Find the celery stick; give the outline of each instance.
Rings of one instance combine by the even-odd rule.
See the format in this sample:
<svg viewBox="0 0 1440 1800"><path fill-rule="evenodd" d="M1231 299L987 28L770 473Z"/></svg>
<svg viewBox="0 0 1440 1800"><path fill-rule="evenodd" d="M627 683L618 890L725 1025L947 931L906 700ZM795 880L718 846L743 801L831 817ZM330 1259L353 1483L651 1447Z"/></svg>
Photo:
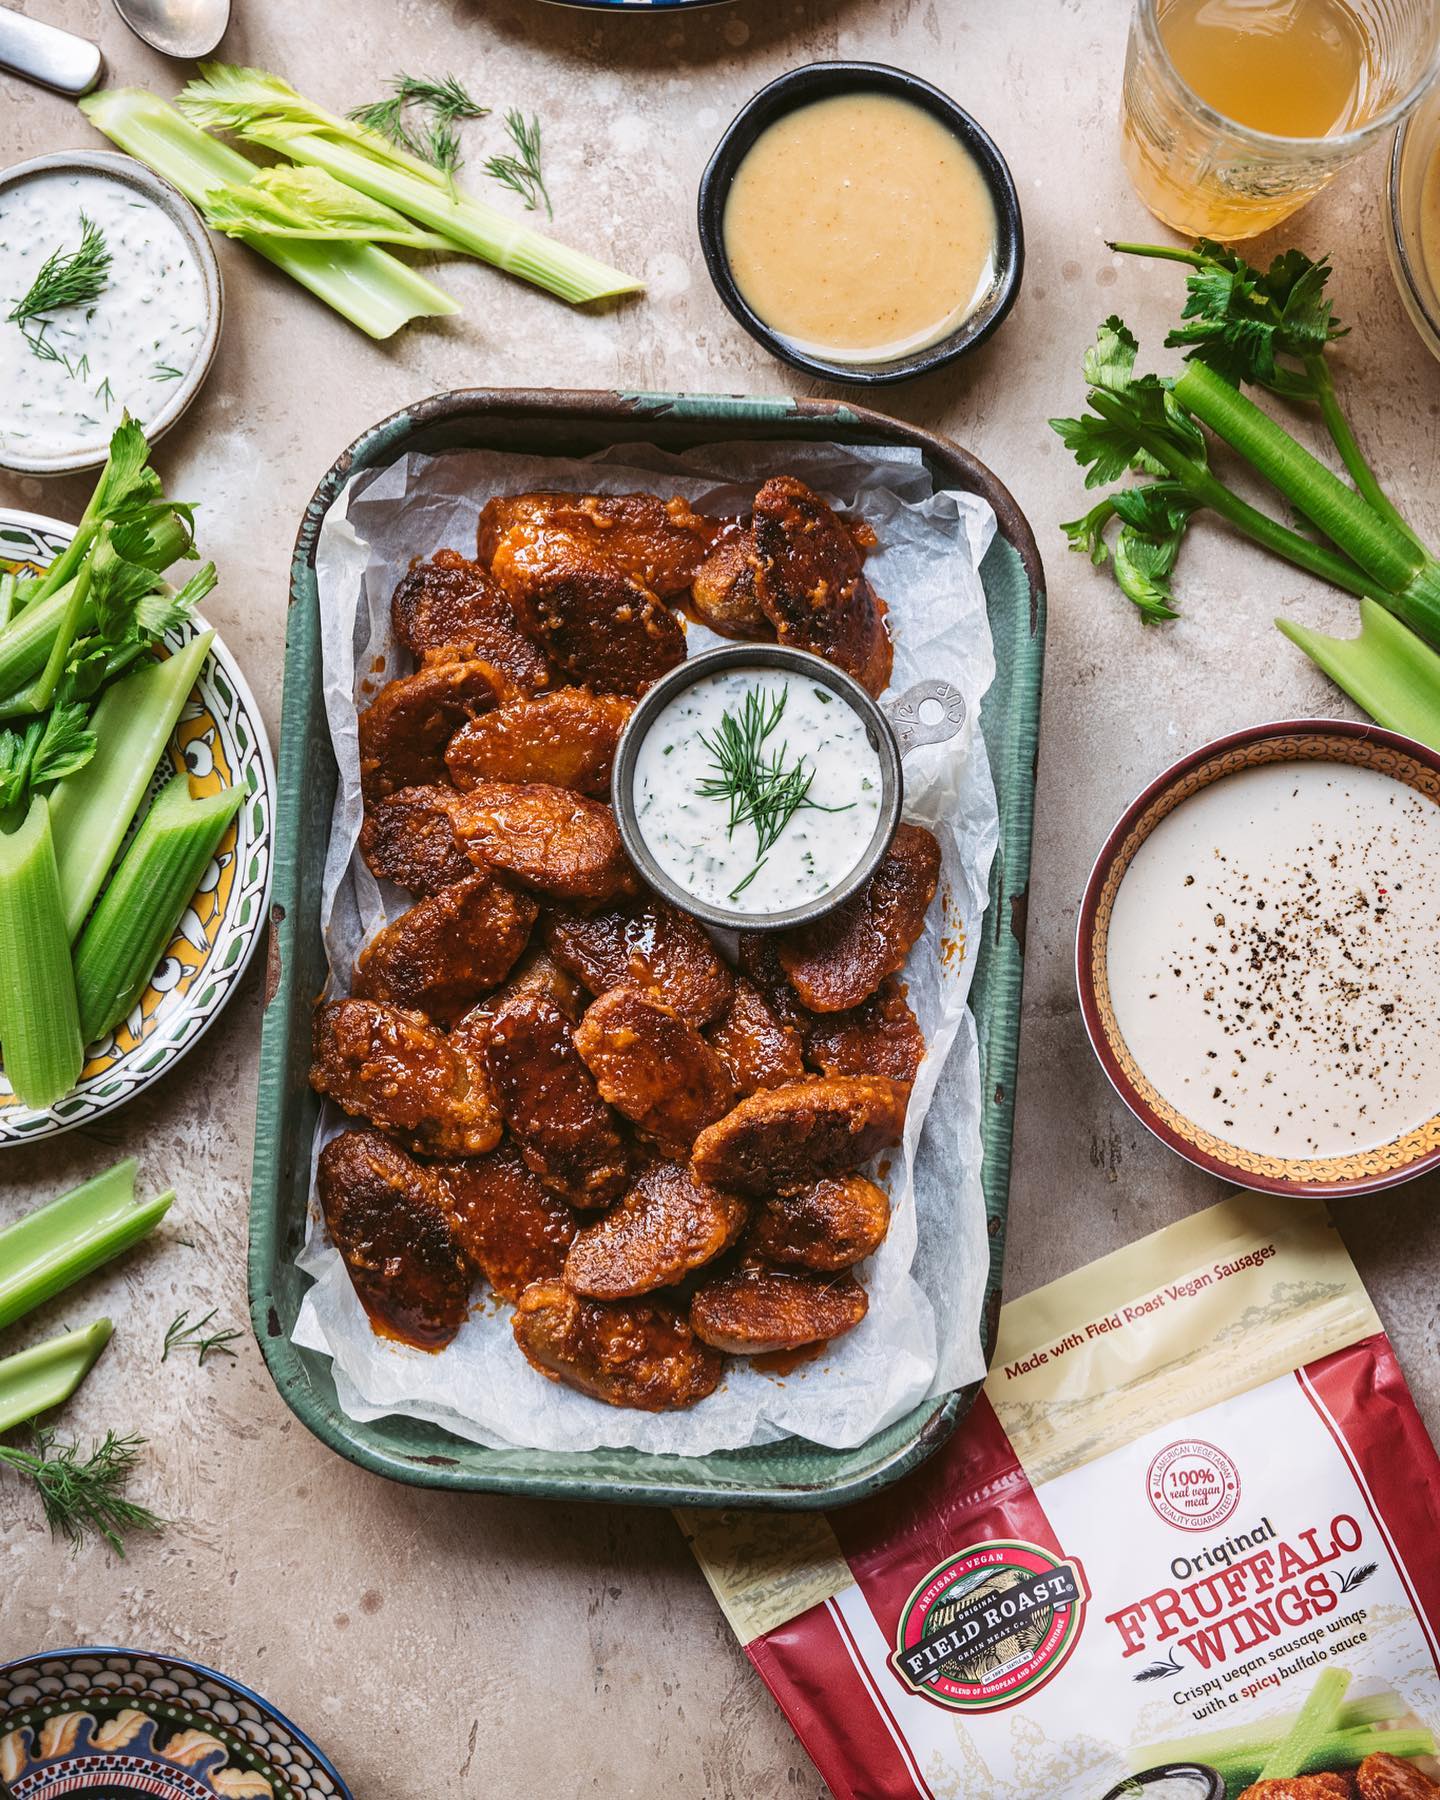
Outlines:
<svg viewBox="0 0 1440 1800"><path fill-rule="evenodd" d="M89 763L58 785L50 800L52 827L68 940L76 939L127 831L213 642L215 632L206 630L164 661L153 661L113 682L102 694L88 724L97 737L97 751Z"/></svg>
<svg viewBox="0 0 1440 1800"><path fill-rule="evenodd" d="M83 1045L79 1030L75 988L47 802L41 795L33 799L23 823L11 833L0 832L0 1043L3 1047L4 1070L17 1097L29 1107L46 1108L73 1088L83 1067Z"/></svg>
<svg viewBox="0 0 1440 1800"><path fill-rule="evenodd" d="M1435 1754L1435 1739L1429 1729L1381 1726L1331 1732L1315 1740L1299 1773L1314 1773L1355 1768L1369 1755L1382 1753L1403 1759ZM1260 1779L1261 1764L1257 1753L1220 1753L1205 1759L1224 1777L1231 1800ZM1188 1752L1185 1760L1194 1760Z"/></svg>
<svg viewBox="0 0 1440 1800"><path fill-rule="evenodd" d="M1256 1769L1294 1725L1295 1713L1275 1714L1200 1734L1139 1746L1129 1753L1131 1768L1137 1771L1167 1763L1187 1761L1214 1764L1218 1758L1250 1756ZM1395 1719L1408 1709L1405 1702L1393 1691L1345 1702L1335 1723L1339 1731Z"/></svg>
<svg viewBox="0 0 1440 1800"><path fill-rule="evenodd" d="M156 798L76 945L74 965L82 1031L86 1042L96 1041L124 1017L141 993L176 928L226 828L244 798L243 789L231 788L201 799L191 799L186 776L174 778Z"/></svg>
<svg viewBox="0 0 1440 1800"><path fill-rule="evenodd" d="M16 609L18 590L18 579L14 571L7 571L0 575L0 631L7 625Z"/></svg>
<svg viewBox="0 0 1440 1800"><path fill-rule="evenodd" d="M113 1329L109 1318L102 1318L83 1330L69 1333L0 1360L0 1434L62 1404L74 1393L107 1344Z"/></svg>
<svg viewBox="0 0 1440 1800"><path fill-rule="evenodd" d="M241 234L241 240L373 338L387 338L412 318L458 313L458 303L395 256L375 246L284 238L258 231ZM140 89L127 88L94 93L79 102L80 108L99 131L177 186L194 204L203 209L207 191L231 182L249 184L257 174L257 165L182 118L172 107Z"/></svg>
<svg viewBox="0 0 1440 1800"><path fill-rule="evenodd" d="M90 595L92 562L86 562L68 590L68 597L46 660L39 674L22 689L0 702L0 720L42 714L49 708L73 645L79 633Z"/></svg>
<svg viewBox="0 0 1440 1800"><path fill-rule="evenodd" d="M1357 638L1339 639L1282 619L1275 621L1282 633L1299 647L1376 722L1440 750L1440 655L1389 611L1372 599L1360 600L1361 629Z"/></svg>
<svg viewBox="0 0 1440 1800"><path fill-rule="evenodd" d="M239 128L247 140L316 167L444 235L454 245L501 269L576 304L644 291L644 283L551 238L463 190L441 190L382 163L364 151L320 134L300 132L289 126L256 124Z"/></svg>
<svg viewBox="0 0 1440 1800"><path fill-rule="evenodd" d="M0 1330L56 1295L146 1235L164 1215L174 1199L173 1189L138 1205L134 1200L135 1159L122 1161L0 1232Z"/></svg>
<svg viewBox="0 0 1440 1800"><path fill-rule="evenodd" d="M1260 1780L1287 1779L1297 1775L1306 1767L1318 1743L1333 1733L1345 1692L1352 1679L1350 1672L1341 1668L1328 1668L1320 1673L1289 1731L1267 1757L1260 1772Z"/></svg>
<svg viewBox="0 0 1440 1800"><path fill-rule="evenodd" d="M0 693L10 694L43 671L65 617L77 577L57 590L34 600L0 632ZM87 607L79 622L83 628L94 623Z"/></svg>

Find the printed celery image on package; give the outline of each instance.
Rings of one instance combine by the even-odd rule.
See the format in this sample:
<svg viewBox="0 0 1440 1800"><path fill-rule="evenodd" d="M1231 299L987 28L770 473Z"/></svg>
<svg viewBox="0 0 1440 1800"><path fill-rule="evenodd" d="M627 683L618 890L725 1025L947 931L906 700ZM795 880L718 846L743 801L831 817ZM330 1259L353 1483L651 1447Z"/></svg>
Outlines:
<svg viewBox="0 0 1440 1800"><path fill-rule="evenodd" d="M1440 1465L1368 1297L1321 1203L1243 1194L1004 1307L993 1368L971 1414L934 1458L901 1486L832 1515L685 1514L681 1523L731 1624L839 1800L1120 1800L1440 1800L1440 1556Z"/></svg>

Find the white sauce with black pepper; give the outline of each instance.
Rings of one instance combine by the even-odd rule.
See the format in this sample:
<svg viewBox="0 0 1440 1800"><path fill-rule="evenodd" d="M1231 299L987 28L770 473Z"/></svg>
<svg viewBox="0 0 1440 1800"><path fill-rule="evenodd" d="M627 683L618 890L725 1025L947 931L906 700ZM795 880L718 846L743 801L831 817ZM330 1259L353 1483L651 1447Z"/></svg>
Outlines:
<svg viewBox="0 0 1440 1800"><path fill-rule="evenodd" d="M1198 1126L1248 1150L1297 1159L1342 1156L1386 1144L1440 1111L1440 804L1377 769L1286 761L1235 772L1197 792L1160 822L1137 851L1118 889L1109 929L1107 967L1116 1021L1127 1046L1158 1092Z"/></svg>
<svg viewBox="0 0 1440 1800"><path fill-rule="evenodd" d="M634 797L639 829L659 865L678 885L702 903L761 916L801 906L833 890L867 853L880 812L882 783L880 761L864 720L839 693L788 671L737 668L700 678L670 701L647 731L635 762ZM730 804L703 791L721 775L714 752L726 713L738 723L751 696L769 718L783 698L783 709L760 745L762 759L804 784L806 802L792 812L763 857L753 822L740 822L730 829Z"/></svg>
<svg viewBox="0 0 1440 1800"><path fill-rule="evenodd" d="M62 452L103 454L124 410L146 425L164 409L202 350L207 318L204 280L180 231L159 205L127 183L95 171L46 170L0 190L0 458ZM82 242L82 214L101 231L112 260L102 292L85 305L63 307L21 326L5 317L25 296L53 251L74 252Z"/></svg>

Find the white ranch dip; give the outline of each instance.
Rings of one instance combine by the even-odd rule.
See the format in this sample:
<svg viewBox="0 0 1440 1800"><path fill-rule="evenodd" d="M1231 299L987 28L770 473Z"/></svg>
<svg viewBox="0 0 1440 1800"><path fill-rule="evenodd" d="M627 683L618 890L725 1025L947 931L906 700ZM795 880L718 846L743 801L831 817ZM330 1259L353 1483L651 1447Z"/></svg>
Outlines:
<svg viewBox="0 0 1440 1800"><path fill-rule="evenodd" d="M1117 1023L1130 1050L1159 1093L1194 1123L1243 1149L1300 1159L1345 1155L1384 1144L1440 1112L1440 806L1396 778L1336 763L1276 763L1225 776L1181 804L1147 837L1121 882L1108 934L1108 975Z"/></svg>
<svg viewBox="0 0 1440 1800"><path fill-rule="evenodd" d="M660 867L698 902L763 916L800 906L833 890L862 858L871 841L881 806L881 766L862 718L840 694L789 671L736 668L703 677L683 690L660 712L643 739L635 762L634 799L639 829ZM754 823L745 821L730 829L730 806L704 791L722 776L715 754L727 713L734 726L744 722L747 702L774 723L759 744L762 761L809 779L806 804L793 811L769 850L761 857Z"/></svg>
<svg viewBox="0 0 1440 1800"><path fill-rule="evenodd" d="M143 425L163 410L202 349L207 319L205 285L182 234L162 208L128 183L95 171L46 170L0 190L0 453L104 452L125 408ZM82 213L100 231L112 259L103 291L91 303L51 311L42 333L35 318L22 327L5 316L24 298L52 252L73 253L82 242ZM36 355L26 333L57 354Z"/></svg>

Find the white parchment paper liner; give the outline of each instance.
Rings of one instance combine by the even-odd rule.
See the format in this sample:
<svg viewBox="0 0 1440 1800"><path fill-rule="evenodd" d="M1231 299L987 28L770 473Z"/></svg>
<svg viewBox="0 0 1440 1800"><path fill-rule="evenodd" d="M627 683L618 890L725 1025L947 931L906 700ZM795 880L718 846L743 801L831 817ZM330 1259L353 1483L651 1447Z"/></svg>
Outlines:
<svg viewBox="0 0 1440 1800"><path fill-rule="evenodd" d="M895 1212L888 1240L860 1272L871 1297L867 1319L816 1359L783 1376L732 1361L721 1389L687 1413L656 1415L611 1408L549 1381L527 1366L514 1344L507 1307L488 1294L446 1351L433 1356L373 1335L312 1195L308 1237L298 1265L313 1276L293 1336L297 1344L331 1354L340 1406L357 1421L398 1413L431 1420L478 1443L576 1451L604 1446L693 1455L796 1435L830 1447L856 1446L920 1402L984 1374L979 1322L989 1258L980 1170L977 1036L966 1003L999 824L988 762L975 721L995 666L978 566L995 528L989 504L965 492L937 490L914 449L732 443L678 455L634 444L583 461L472 451L429 457L411 453L384 471L365 471L348 483L322 524L316 559L321 612L324 699L340 777L323 885L322 919L335 993L347 992L353 956L372 932L411 903L409 895L373 878L354 850L362 815L355 714L381 683L410 666L390 634L389 596L414 557L447 546L473 555L477 507L492 494L540 488L678 493L709 513L744 511L768 475L792 470L835 504L857 509L880 536L867 571L890 606L895 658L892 693L923 677L945 676L967 696L970 723L961 738L906 758L906 815L935 830L944 851L940 896L904 974L929 1050L914 1088L903 1149L882 1164ZM348 1122L327 1105L315 1147ZM692 653L718 640L691 626Z"/></svg>

